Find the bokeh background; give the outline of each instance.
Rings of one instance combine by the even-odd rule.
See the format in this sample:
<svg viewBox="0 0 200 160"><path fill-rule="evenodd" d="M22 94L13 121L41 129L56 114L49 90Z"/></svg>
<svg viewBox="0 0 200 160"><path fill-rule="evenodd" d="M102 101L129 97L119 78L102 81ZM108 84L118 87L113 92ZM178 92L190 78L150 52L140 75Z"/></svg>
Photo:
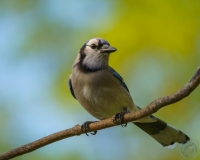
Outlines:
<svg viewBox="0 0 200 160"><path fill-rule="evenodd" d="M110 65L120 73L124 79L136 104L143 107L155 99L173 93L186 84L200 64L200 0L190 0L134 0L130 1L116 0L103 0L99 1L87 0L17 0L0 0L0 6L0 153L7 151L55 132L81 124L87 120L96 120L85 111L71 95L67 85L68 78L71 73L71 66L81 46L89 39L95 37L101 37L109 41L112 46L116 47L118 51L112 54L110 60ZM141 160L145 159L152 160L158 159L163 160L171 159L178 160L185 159L181 156L179 143L174 149L167 149L162 147L146 134L130 123L126 128L115 127L100 131L94 136L83 135L63 140L49 145L30 153L13 159L20 160L52 160L56 159L61 160L108 160L112 159L119 160L123 159L128 160L134 159ZM200 144L200 118L199 114L200 100L200 88L197 88L190 96L177 103L159 110L155 115L175 126L189 135L195 141ZM193 159L200 159L200 154Z"/></svg>

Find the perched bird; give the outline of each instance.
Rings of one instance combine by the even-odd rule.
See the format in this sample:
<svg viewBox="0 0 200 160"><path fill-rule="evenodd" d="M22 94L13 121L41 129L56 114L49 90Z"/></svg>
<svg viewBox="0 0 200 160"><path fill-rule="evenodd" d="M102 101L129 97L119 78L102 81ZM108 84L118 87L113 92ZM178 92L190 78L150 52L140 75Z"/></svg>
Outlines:
<svg viewBox="0 0 200 160"><path fill-rule="evenodd" d="M133 101L128 89L121 76L112 68L108 64L110 53L115 52L117 49L113 47L105 40L101 38L93 38L88 41L83 45L78 54L73 65L72 72L69 79L69 86L71 93L75 99L77 99L82 106L93 116L100 120L112 117L114 115L121 113L134 112L140 109ZM147 133L162 145L167 146L174 144L176 142L185 144L189 139L190 140L188 136L179 130L169 125L165 122L151 115L133 122L137 126Z"/></svg>

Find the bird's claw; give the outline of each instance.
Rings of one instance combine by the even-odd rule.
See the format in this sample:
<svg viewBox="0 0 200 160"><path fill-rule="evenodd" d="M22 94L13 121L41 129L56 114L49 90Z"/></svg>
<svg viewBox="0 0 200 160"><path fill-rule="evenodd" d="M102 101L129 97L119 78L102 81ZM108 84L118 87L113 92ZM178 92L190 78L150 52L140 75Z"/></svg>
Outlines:
<svg viewBox="0 0 200 160"><path fill-rule="evenodd" d="M124 121L124 115L127 113L125 112L121 112L117 114L116 114L114 118L114 121L118 121L116 120L119 119L120 123L123 128L127 126L127 123L123 123Z"/></svg>
<svg viewBox="0 0 200 160"><path fill-rule="evenodd" d="M93 123L93 121L88 121L84 122L81 126L81 130L88 136L89 136L87 132L88 129L89 131L89 124ZM96 131L90 132L92 135L94 135L98 132Z"/></svg>
<svg viewBox="0 0 200 160"><path fill-rule="evenodd" d="M119 120L121 125L123 128L127 126L127 123L123 123L124 121L124 115L128 112L121 112L117 114L116 114L114 118L115 123L118 119Z"/></svg>

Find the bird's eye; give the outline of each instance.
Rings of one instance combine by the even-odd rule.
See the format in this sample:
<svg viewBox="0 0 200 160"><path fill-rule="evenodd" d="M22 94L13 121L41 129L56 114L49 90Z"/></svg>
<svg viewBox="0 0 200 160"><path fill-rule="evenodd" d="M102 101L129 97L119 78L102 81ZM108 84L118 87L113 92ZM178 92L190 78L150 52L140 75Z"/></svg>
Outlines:
<svg viewBox="0 0 200 160"><path fill-rule="evenodd" d="M98 47L94 44L92 44L91 47L92 49L96 49Z"/></svg>

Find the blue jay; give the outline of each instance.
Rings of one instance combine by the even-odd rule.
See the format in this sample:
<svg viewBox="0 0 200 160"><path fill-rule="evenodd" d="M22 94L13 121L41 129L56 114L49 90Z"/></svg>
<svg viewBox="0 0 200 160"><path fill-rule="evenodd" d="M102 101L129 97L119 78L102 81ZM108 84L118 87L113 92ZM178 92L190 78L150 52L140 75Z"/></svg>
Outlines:
<svg viewBox="0 0 200 160"><path fill-rule="evenodd" d="M100 120L106 119L118 114L119 113L134 112L140 109L133 101L128 89L121 76L112 68L108 64L110 53L115 52L117 49L113 47L105 40L101 38L93 38L88 41L83 45L78 54L73 65L72 72L69 79L69 86L71 93L75 99L77 99L82 106L93 116ZM190 140L188 136L179 130L169 125L165 122L159 119L152 115L142 118L133 122L133 123L152 137L162 145L167 146L174 144L176 142L185 144L189 140Z"/></svg>

